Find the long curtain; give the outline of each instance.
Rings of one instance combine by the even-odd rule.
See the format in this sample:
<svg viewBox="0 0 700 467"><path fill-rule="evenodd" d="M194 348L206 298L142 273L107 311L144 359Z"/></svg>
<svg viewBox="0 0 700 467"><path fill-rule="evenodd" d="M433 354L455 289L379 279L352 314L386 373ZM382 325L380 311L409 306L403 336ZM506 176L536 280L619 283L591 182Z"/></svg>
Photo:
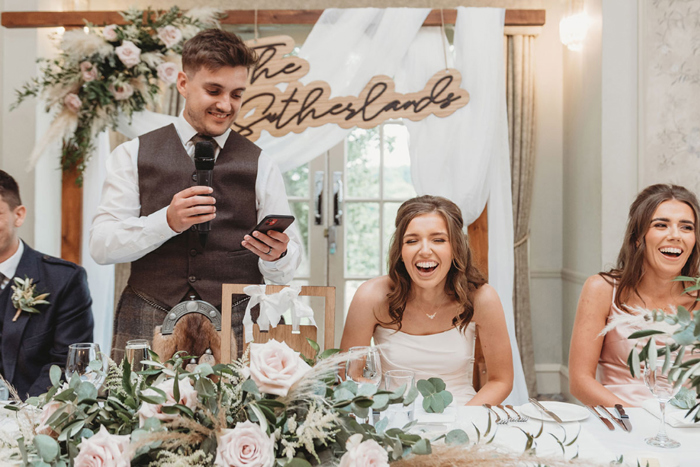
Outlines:
<svg viewBox="0 0 700 467"><path fill-rule="evenodd" d="M533 395L537 394L537 387L531 319L529 277L529 226L533 187L535 143L534 82L534 64L533 49L535 36L531 35L516 34L506 36L507 77L506 82L506 95L508 106L508 120L511 166L512 203L514 231L514 278L513 299L516 336L526 381L528 392Z"/></svg>
<svg viewBox="0 0 700 467"><path fill-rule="evenodd" d="M528 393L515 335L513 311L513 226L505 83L505 74L503 54L504 10L492 8L460 8L457 17L452 51L446 49L446 42L440 28L424 28L416 37L396 78L397 91L405 92L420 86L437 71L453 65L462 75L462 87L470 93L470 103L447 118L429 117L418 122L405 121L410 137L411 174L417 193L446 196L461 207L466 226L476 220L488 202L489 282L498 293L504 309L513 356L514 378L513 390L507 399L508 403L521 404L527 400Z"/></svg>

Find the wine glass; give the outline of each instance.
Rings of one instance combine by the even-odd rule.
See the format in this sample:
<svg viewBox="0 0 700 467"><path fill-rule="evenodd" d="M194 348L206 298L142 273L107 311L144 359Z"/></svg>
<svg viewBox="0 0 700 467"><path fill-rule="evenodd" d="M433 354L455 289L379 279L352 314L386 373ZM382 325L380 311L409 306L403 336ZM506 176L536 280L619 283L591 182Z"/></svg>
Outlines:
<svg viewBox="0 0 700 467"><path fill-rule="evenodd" d="M144 360L149 360L150 358L148 351L150 347L148 340L144 339L135 339L127 341L125 349L125 357L130 365L132 372L142 371L144 366L141 362Z"/></svg>
<svg viewBox="0 0 700 467"><path fill-rule="evenodd" d="M346 363L346 378L351 380L359 384L370 384L378 388L382 379L381 363L379 353L376 347L362 346L349 348L349 357ZM363 423L368 420L358 418L358 422Z"/></svg>
<svg viewBox="0 0 700 467"><path fill-rule="evenodd" d="M65 371L66 378L69 382L73 375L77 374L82 381L86 381L92 383L98 391L106 379L108 361L100 351L99 345L95 343L76 343L69 346L67 361Z"/></svg>
<svg viewBox="0 0 700 467"><path fill-rule="evenodd" d="M674 383L668 380L668 375L663 373L663 369L664 359L656 361L655 368L652 369L648 361L643 372L645 384L659 403L661 415L660 419L661 421L658 433L654 436L646 439L646 443L650 445L665 448L676 448L680 446L679 442L671 439L667 436L665 426L665 413L666 403L673 398L680 388L680 385L674 388Z"/></svg>

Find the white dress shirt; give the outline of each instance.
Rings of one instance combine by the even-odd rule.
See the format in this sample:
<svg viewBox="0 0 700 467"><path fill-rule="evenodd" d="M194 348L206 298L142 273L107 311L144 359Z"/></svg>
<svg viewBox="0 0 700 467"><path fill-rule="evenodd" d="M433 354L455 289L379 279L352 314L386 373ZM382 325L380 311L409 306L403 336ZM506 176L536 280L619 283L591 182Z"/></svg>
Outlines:
<svg viewBox="0 0 700 467"><path fill-rule="evenodd" d="M106 165L107 174L103 188L101 201L91 227L89 246L91 255L98 264L109 264L135 261L161 246L164 242L178 234L170 228L166 218L167 206L147 216L139 216L141 207L139 190L138 165L139 139L136 138L117 147L108 158ZM258 171L255 185L257 218L259 223L266 215L291 214L280 169L269 156L262 151L258 160ZM301 260L301 242L295 224L285 231L290 240L287 246L288 253L284 258L270 262L259 259L259 270L268 281L280 284L290 283ZM198 133L185 119L182 112L175 123L175 128L185 149L190 156L194 157L194 144L190 139ZM231 132L230 128L226 133L214 138L217 145L215 152L216 158Z"/></svg>
<svg viewBox="0 0 700 467"><path fill-rule="evenodd" d="M4 277L0 285L0 290L4 289L9 283L15 275L18 266L22 256L24 249L24 244L20 238L18 247L16 252L10 257L6 260L0 264L0 273L2 273Z"/></svg>

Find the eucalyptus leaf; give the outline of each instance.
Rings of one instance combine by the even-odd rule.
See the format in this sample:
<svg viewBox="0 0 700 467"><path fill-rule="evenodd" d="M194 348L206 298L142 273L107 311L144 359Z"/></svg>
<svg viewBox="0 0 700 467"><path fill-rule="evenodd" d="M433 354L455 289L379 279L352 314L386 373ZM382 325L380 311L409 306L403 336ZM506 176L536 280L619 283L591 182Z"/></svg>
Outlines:
<svg viewBox="0 0 700 467"><path fill-rule="evenodd" d="M420 379L416 384L416 387L421 394L425 397L430 395L436 392L436 388L433 386L434 385L427 380Z"/></svg>
<svg viewBox="0 0 700 467"><path fill-rule="evenodd" d="M686 325L690 323L691 321L691 316L689 312L686 308L682 306L678 306L677 309L677 315L678 319L681 324Z"/></svg>
<svg viewBox="0 0 700 467"><path fill-rule="evenodd" d="M356 393L357 396L363 396L370 397L374 395L377 391L377 389L373 384L363 383L364 384L360 384L358 389Z"/></svg>
<svg viewBox="0 0 700 467"><path fill-rule="evenodd" d="M411 449L413 453L420 455L426 455L431 454L432 450L431 451L431 446L429 440L425 439L421 439L421 440L417 442L413 445Z"/></svg>
<svg viewBox="0 0 700 467"><path fill-rule="evenodd" d="M347 389L342 387L340 387L334 391L333 396L333 400L336 401L352 400L355 396L355 394Z"/></svg>
<svg viewBox="0 0 700 467"><path fill-rule="evenodd" d="M649 368L652 372L656 370L657 362L657 348L655 343L651 338L647 344L648 350L648 364Z"/></svg>
<svg viewBox="0 0 700 467"><path fill-rule="evenodd" d="M632 349L632 364L631 369L633 373L633 377L635 375L641 375L641 366L640 361L639 354L636 349Z"/></svg>
<svg viewBox="0 0 700 467"><path fill-rule="evenodd" d="M440 392L446 389L446 385L442 379L434 377L432 377L427 380L435 387L435 392Z"/></svg>
<svg viewBox="0 0 700 467"><path fill-rule="evenodd" d="M409 405L415 401L419 393L419 392L415 386L412 386L409 390L404 398L403 402L404 406L408 406Z"/></svg>
<svg viewBox="0 0 700 467"><path fill-rule="evenodd" d="M695 389L689 389L685 387L681 387L681 388L674 398L669 401L672 405L682 409L688 409L692 408L696 404L697 398L697 394Z"/></svg>
<svg viewBox="0 0 700 467"><path fill-rule="evenodd" d="M692 321L690 324L673 334L673 338L678 344L683 345L692 345L695 341L694 330L695 332L695 325Z"/></svg>
<svg viewBox="0 0 700 467"><path fill-rule="evenodd" d="M52 365L50 369L50 378L51 384L55 387L59 386L61 381L61 379L62 371L60 367L56 365Z"/></svg>
<svg viewBox="0 0 700 467"><path fill-rule="evenodd" d="M306 339L307 341L313 350L314 350L316 356L320 351L320 346L314 340L307 338Z"/></svg>
<svg viewBox="0 0 700 467"><path fill-rule="evenodd" d="M653 335L661 334L665 334L665 332L663 331L652 329L643 329L645 330L636 331L630 335L629 335L628 339L637 339L650 336Z"/></svg>
<svg viewBox="0 0 700 467"><path fill-rule="evenodd" d="M312 467L312 466L309 462L304 459L298 458L294 458L288 462L284 464L284 467Z"/></svg>
<svg viewBox="0 0 700 467"><path fill-rule="evenodd" d="M261 394L256 384L252 379L248 379L242 384L241 389L246 392L257 395Z"/></svg>
<svg viewBox="0 0 700 467"><path fill-rule="evenodd" d="M381 435L385 432L384 431L388 425L389 419L388 417L383 417L376 423L375 424L375 429L378 434Z"/></svg>
<svg viewBox="0 0 700 467"><path fill-rule="evenodd" d="M33 443L37 450L37 452L44 462L51 462L58 456L59 452L59 447L58 443L54 439L49 436L41 434L39 434L34 437Z"/></svg>
<svg viewBox="0 0 700 467"><path fill-rule="evenodd" d="M455 429L449 432L448 432L445 438L445 443L448 445L457 445L466 444L470 441L467 433L460 429Z"/></svg>
<svg viewBox="0 0 700 467"><path fill-rule="evenodd" d="M389 395L385 395L381 394L383 395L375 395L373 399L374 400L373 407L375 409L380 410L384 410L387 406L389 402Z"/></svg>
<svg viewBox="0 0 700 467"><path fill-rule="evenodd" d="M96 387L92 383L85 381L78 386L77 393L78 398L77 402L81 402L84 400L93 400L97 398L98 391Z"/></svg>

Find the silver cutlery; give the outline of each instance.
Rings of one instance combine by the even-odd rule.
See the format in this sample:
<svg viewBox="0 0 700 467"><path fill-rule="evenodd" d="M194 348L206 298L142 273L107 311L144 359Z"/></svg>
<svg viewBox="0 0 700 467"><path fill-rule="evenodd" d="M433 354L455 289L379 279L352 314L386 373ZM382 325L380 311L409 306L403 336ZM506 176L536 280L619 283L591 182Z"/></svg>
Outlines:
<svg viewBox="0 0 700 467"><path fill-rule="evenodd" d="M486 408L495 415L497 424L507 424L509 420L502 419L498 413L494 410L490 404L486 404L481 405Z"/></svg>
<svg viewBox="0 0 700 467"><path fill-rule="evenodd" d="M628 431L626 427L620 419L616 417L605 407L601 405L598 405L596 409L600 410L606 414L607 414L610 419L611 419L621 427L624 431Z"/></svg>
<svg viewBox="0 0 700 467"><path fill-rule="evenodd" d="M615 408L617 413L618 413L619 417L629 433L630 432L632 431L632 427L631 422L628 415L626 413L623 406L620 404L615 404Z"/></svg>
<svg viewBox="0 0 700 467"><path fill-rule="evenodd" d="M563 422L559 416L558 416L553 412L545 408L540 402L533 398L529 398L529 401L543 413L545 414L558 423L563 423Z"/></svg>
<svg viewBox="0 0 700 467"><path fill-rule="evenodd" d="M527 422L529 419L529 417L525 415L523 415L516 411L512 405L508 405L508 404L504 406L506 407L516 414L518 418L517 422Z"/></svg>
<svg viewBox="0 0 700 467"><path fill-rule="evenodd" d="M611 421L604 417L599 414L592 406L586 405L586 408L594 415L603 423L606 425L609 430L613 431L614 427Z"/></svg>

